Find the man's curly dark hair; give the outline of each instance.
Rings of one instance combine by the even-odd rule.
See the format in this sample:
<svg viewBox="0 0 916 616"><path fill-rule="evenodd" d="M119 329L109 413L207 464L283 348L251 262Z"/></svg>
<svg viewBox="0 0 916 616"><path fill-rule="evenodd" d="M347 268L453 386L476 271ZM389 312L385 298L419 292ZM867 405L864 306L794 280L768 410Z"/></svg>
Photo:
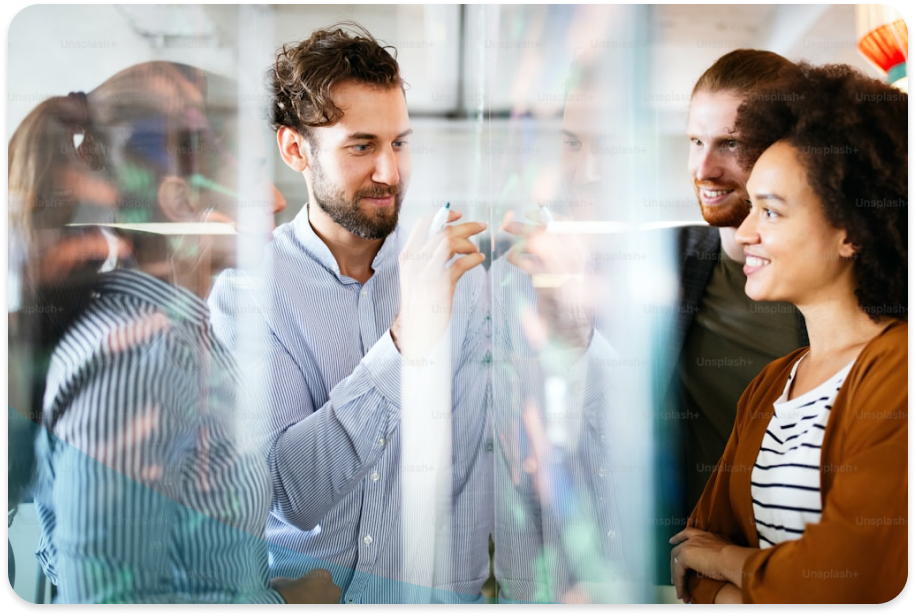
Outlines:
<svg viewBox="0 0 916 616"><path fill-rule="evenodd" d="M325 29L316 30L308 39L292 45L284 45L278 53L274 64L267 72L268 87L270 92L269 115L271 126L276 132L282 125L292 128L304 136L310 137L308 128L334 125L343 115L343 110L336 106L331 97L331 90L337 84L353 81L383 88L404 87L396 57L396 49L381 45L364 27L352 22L342 22Z"/></svg>
<svg viewBox="0 0 916 616"><path fill-rule="evenodd" d="M869 77L847 65L814 66L800 62L800 71L754 91L739 108L736 127L741 143L739 162L746 169L750 169L762 153L775 142L784 141L794 147L812 188L820 198L826 218L835 227L845 230L856 251L854 268L858 305L876 322L884 315L907 320L907 184L908 180L907 95L886 83Z"/></svg>

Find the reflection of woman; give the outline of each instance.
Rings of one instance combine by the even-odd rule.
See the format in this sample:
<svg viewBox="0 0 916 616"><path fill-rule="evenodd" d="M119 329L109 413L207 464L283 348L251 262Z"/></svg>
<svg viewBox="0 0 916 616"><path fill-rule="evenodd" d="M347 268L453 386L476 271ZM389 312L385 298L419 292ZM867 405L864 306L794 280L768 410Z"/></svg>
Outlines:
<svg viewBox="0 0 916 616"><path fill-rule="evenodd" d="M680 598L697 602L886 602L901 592L907 578L907 96L846 66L802 67L802 75L750 100L740 109L737 127L747 164L757 159L747 186L753 209L736 234L746 253L747 295L755 300L792 301L805 315L811 345L772 363L750 384L739 403L737 420L724 453L685 529L673 538L672 573Z"/></svg>
<svg viewBox="0 0 916 616"><path fill-rule="evenodd" d="M226 222L234 218L232 141L236 94L233 84L184 65L157 62L128 67L88 94L77 93L43 102L23 122L9 144L11 228L30 247L23 296L54 318L39 321L36 348L52 351L47 369L35 368L45 379L41 427L36 445L38 477L35 494L43 534L37 555L61 602L283 602L318 598L316 588L335 594L322 573L273 591L268 584L267 552L262 537L271 497L267 470L256 444L238 437L254 431L235 415L237 373L229 355L211 335L204 295L209 282L199 269L215 260L218 244L205 237L125 231L119 224Z"/></svg>

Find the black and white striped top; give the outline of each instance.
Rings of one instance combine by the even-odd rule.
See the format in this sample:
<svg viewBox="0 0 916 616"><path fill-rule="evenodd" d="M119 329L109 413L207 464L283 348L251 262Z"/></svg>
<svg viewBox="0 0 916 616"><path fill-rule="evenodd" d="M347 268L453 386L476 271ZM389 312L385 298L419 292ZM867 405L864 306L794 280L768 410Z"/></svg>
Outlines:
<svg viewBox="0 0 916 616"><path fill-rule="evenodd" d="M41 429L37 437L38 477L35 496L42 534L37 556L48 578L58 587L57 602L68 603L284 602L268 585L267 548L262 534L271 496L267 466L254 443L242 443L235 430L235 384L239 377L228 352L211 335L207 305L187 290L177 288L138 271L118 270L102 274L98 295L62 339L50 362Z"/></svg>
<svg viewBox="0 0 916 616"><path fill-rule="evenodd" d="M209 299L215 333L236 352L245 374L265 369L266 392L249 411L270 419L270 466L275 497L266 530L271 546L271 571L274 576L297 577L318 566L330 569L346 603L391 603L420 601L425 592L404 582L402 552L401 453L402 359L388 332L399 307L400 290L398 256L404 235L399 227L387 237L372 263L373 276L364 284L341 273L334 256L310 226L307 207L291 222L277 228L261 268L252 275L230 269L218 279ZM490 333L486 273L480 266L463 275L455 292L451 322L452 413L451 570L432 575L435 601L481 600L479 592L488 575L488 536L492 527L492 441L488 416L489 338ZM240 328L253 317L261 326L256 350L242 353Z"/></svg>
<svg viewBox="0 0 916 616"><path fill-rule="evenodd" d="M818 387L796 398L787 401L789 391L803 356L794 366L781 396L774 404L774 412L764 436L751 479L751 492L756 525L761 549L786 541L801 538L806 525L819 522L821 515L821 446L832 406L854 362L850 363Z"/></svg>

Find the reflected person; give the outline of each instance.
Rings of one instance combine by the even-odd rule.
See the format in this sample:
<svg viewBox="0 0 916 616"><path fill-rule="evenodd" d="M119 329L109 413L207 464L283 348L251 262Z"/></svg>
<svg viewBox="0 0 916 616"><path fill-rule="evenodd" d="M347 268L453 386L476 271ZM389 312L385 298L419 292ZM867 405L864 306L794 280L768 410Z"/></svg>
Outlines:
<svg viewBox="0 0 916 616"><path fill-rule="evenodd" d="M572 65L560 135L560 161L563 196L525 218L507 214L501 229L514 237L511 250L493 263L490 274L494 292L494 418L498 451L495 474L496 520L494 567L502 601L594 603L631 601L621 522L618 510L615 462L610 452L615 434L613 412L617 409L614 367L619 356L596 326L597 309L607 276L596 263L595 235L553 233L551 225L572 218L583 220L598 219L601 193L609 186L600 145L608 139L602 119L602 89L596 80L601 59L583 56Z"/></svg>
<svg viewBox="0 0 916 616"><path fill-rule="evenodd" d="M36 446L38 474L34 492L41 530L38 559L62 603L295 602L336 600L339 593L324 571L285 584L280 592L270 587L263 528L270 501L269 477L257 442L247 439L236 414L238 372L227 350L213 338L204 300L210 281L200 274L220 262L223 244L200 230L190 235L163 234L161 225L229 223L233 219L235 174L232 152L237 117L235 84L181 63L154 62L127 67L90 92L52 98L38 105L20 125L9 144L10 230L28 247L22 295L49 315L34 333L35 358L50 355L48 366L35 365L35 381L44 383L41 423Z"/></svg>

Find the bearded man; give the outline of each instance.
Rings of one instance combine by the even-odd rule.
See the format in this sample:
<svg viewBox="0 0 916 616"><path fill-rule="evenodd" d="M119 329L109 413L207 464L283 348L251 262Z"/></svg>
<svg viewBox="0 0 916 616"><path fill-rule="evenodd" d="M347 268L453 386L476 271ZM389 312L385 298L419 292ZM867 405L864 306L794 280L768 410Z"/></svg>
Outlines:
<svg viewBox="0 0 916 616"><path fill-rule="evenodd" d="M308 40L282 48L271 71L271 120L283 162L306 179L310 201L292 222L278 227L256 278L232 271L219 278L210 299L215 333L239 352L240 328L246 317L261 319L257 352L239 362L266 373L265 394L252 411L268 416L273 505L266 529L273 576L296 577L320 564L331 571L346 603L481 601L480 589L488 575L488 538L492 525L492 442L487 411L489 315L484 257L469 238L485 229L484 223L466 222L429 230L429 219L406 240L397 220L411 174L410 122L398 64L392 55L361 27L352 24L314 32ZM402 368L414 363L417 322L425 323L428 340L449 339L450 384L432 393L451 399L451 453L446 479L452 523L437 531L447 538L451 556L447 570L431 574L432 594L405 581L404 527L401 494L404 482L402 441ZM446 222L455 222L460 215L452 211Z"/></svg>
<svg viewBox="0 0 916 616"><path fill-rule="evenodd" d="M756 302L745 296L744 252L735 240L735 231L750 211L746 185L749 175L736 161L741 139L734 129L738 108L759 87L775 81L797 66L776 53L740 48L721 57L700 77L692 91L687 127L690 151L688 167L703 217L710 226L692 226L681 229L679 240L681 292L667 371L674 416L683 422L679 429L685 475L679 482L686 488L680 509L683 517L693 509L722 453L734 423L737 403L746 386L769 362L808 343L802 316L788 303Z"/></svg>

